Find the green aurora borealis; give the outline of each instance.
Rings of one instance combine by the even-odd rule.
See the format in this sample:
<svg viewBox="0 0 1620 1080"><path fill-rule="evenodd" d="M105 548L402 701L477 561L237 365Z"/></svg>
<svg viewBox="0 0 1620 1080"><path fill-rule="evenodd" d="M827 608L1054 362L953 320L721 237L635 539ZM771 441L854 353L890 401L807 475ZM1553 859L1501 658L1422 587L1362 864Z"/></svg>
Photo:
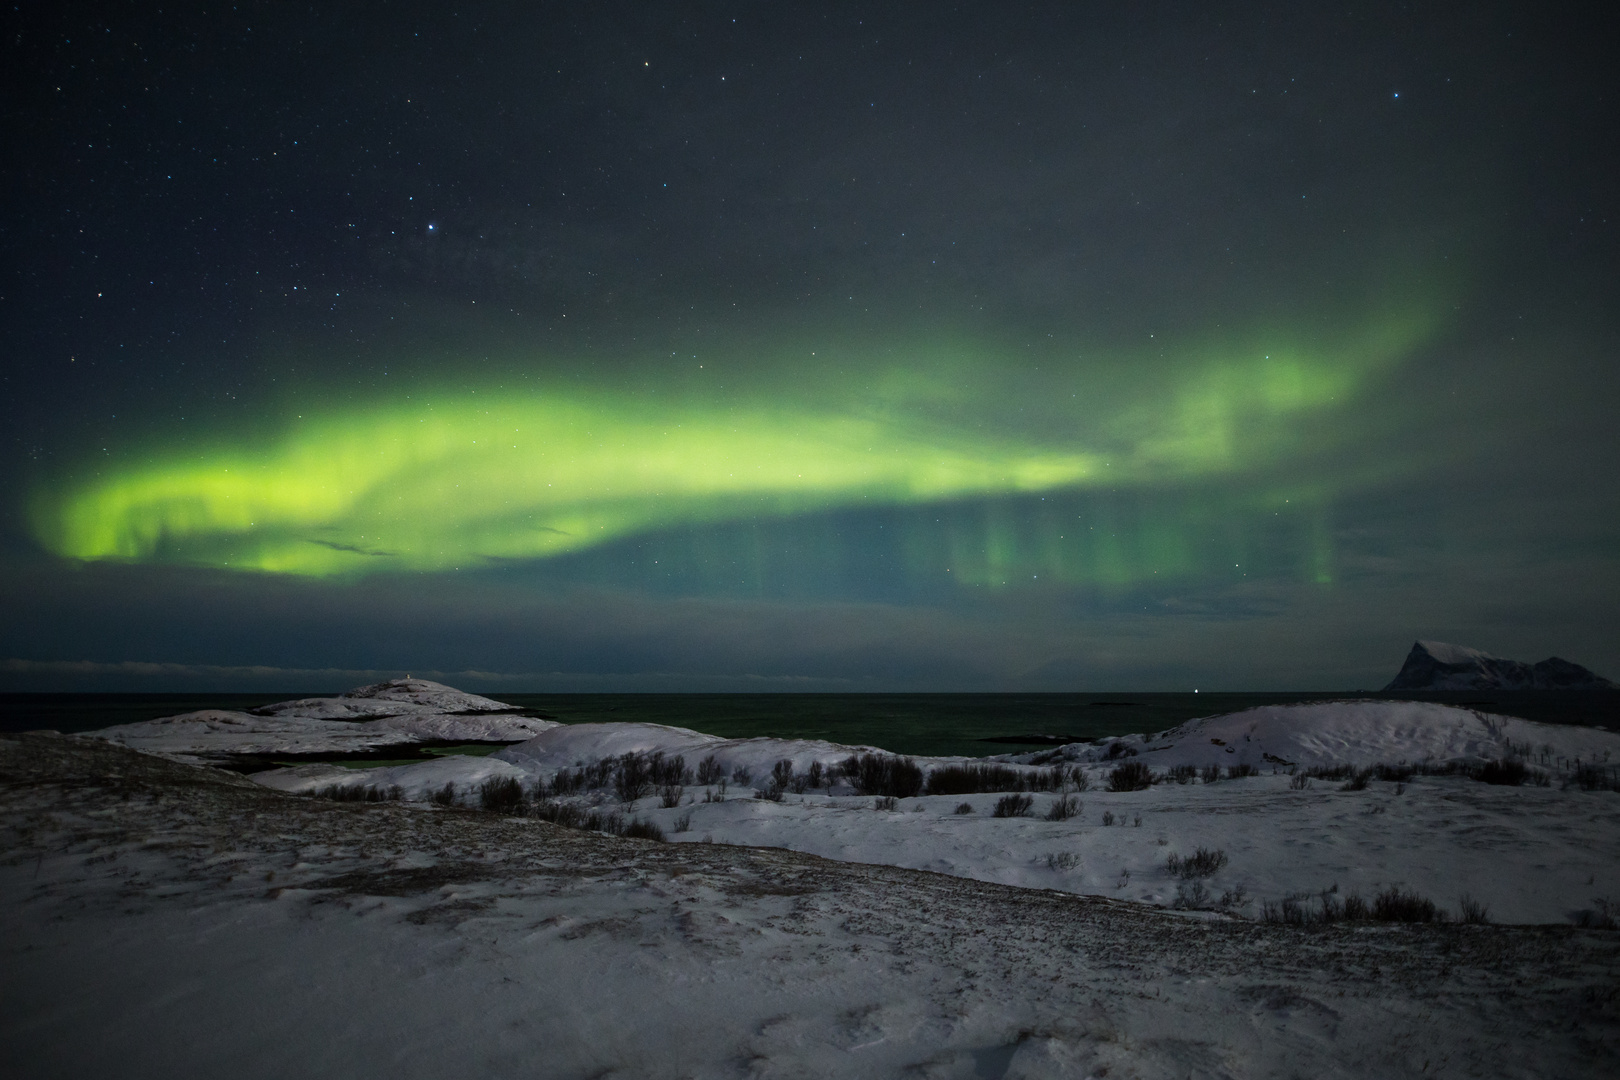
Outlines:
<svg viewBox="0 0 1620 1080"><path fill-rule="evenodd" d="M1526 7L1074 5L537 5L480 0L462 6L23 6L14 12L8 219L0 234L0 432L0 690L342 689L408 670L472 689L944 691L1334 690L1384 685L1417 637L1620 671L1620 335L1616 109L1605 12Z"/></svg>
<svg viewBox="0 0 1620 1080"><path fill-rule="evenodd" d="M157 442L140 463L77 477L35 501L34 526L48 548L71 559L168 562L317 577L450 569L578 552L624 538L686 526L795 516L848 508L942 506L1045 493L1151 490L1210 481L1263 481L1249 500L1303 512L1321 488L1276 481L1282 460L1316 447L1368 381L1397 367L1430 331L1430 319L1387 317L1312 347L1287 334L1241 351L1188 347L1124 391L1095 377L1102 365L1048 364L1047 375L981 360L972 348L943 349L853 378L857 391L783 378L766 393L744 390L729 396L665 378L615 392L559 383L553 388L430 388L337 409L310 405L277 435L244 445L216 438L206 450ZM945 568L963 583L1003 584L1009 570L1122 585L1136 576L1190 571L1201 521L1196 513L1159 514L1092 551L1074 526L1002 505L1000 510L911 539L910 561ZM1303 565L1322 582L1330 559L1316 528Z"/></svg>

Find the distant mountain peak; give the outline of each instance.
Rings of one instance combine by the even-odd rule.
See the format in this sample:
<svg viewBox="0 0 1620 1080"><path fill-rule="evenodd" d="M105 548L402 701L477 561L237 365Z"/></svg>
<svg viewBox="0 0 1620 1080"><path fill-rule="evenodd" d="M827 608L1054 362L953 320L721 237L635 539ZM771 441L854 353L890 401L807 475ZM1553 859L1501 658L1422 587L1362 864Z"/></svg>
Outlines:
<svg viewBox="0 0 1620 1080"><path fill-rule="evenodd" d="M1414 651L1420 648L1439 663L1448 665L1467 664L1480 660L1499 660L1500 658L1480 650L1450 643L1426 640L1421 640L1414 643Z"/></svg>
<svg viewBox="0 0 1620 1080"><path fill-rule="evenodd" d="M1616 688L1616 684L1579 665L1554 656L1534 664L1497 657L1479 650L1444 642L1420 640L1414 643L1398 675L1383 690L1538 690Z"/></svg>

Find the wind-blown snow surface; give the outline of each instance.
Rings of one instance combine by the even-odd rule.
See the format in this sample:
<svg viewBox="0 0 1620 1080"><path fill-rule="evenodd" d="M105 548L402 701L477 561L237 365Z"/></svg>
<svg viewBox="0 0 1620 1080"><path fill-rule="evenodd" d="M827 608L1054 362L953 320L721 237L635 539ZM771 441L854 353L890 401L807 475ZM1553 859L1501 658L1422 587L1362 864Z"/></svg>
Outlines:
<svg viewBox="0 0 1620 1080"><path fill-rule="evenodd" d="M253 780L284 791L309 791L335 784L398 785L406 799L424 799L451 783L469 799L485 779L552 780L558 771L629 752L682 755L689 767L712 754L728 776L740 769L752 776L718 802L719 787L688 788L681 806L664 809L655 795L620 809L658 823L675 840L780 847L836 859L928 870L985 881L1170 905L1185 886L1165 865L1170 854L1191 855L1199 847L1223 850L1229 864L1205 883L1211 904L1228 895L1230 909L1253 918L1262 901L1329 888L1368 897L1392 885L1414 890L1455 911L1464 895L1488 904L1493 919L1519 923L1561 923L1599 897L1620 899L1620 793L1533 786L1491 786L1459 776L1417 776L1401 785L1374 781L1358 792L1324 780L1297 791L1286 766L1489 760L1515 754L1557 771L1564 762L1620 763L1620 735L1593 729L1548 725L1426 703L1357 701L1262 708L1189 722L1169 731L998 759L1027 770L1059 760L1079 764L1091 780L1078 818L1043 821L1057 794L1037 794L1032 817L993 818L996 794L905 798L894 812L874 810L875 802L840 786L831 793L786 794L780 803L752 798L778 760L790 760L798 773L870 749L805 740L731 739L651 724L562 725L486 758L462 758L364 771L317 765L260 773ZM1255 765L1261 775L1216 783L1162 784L1134 793L1103 791L1111 766L1127 759L1163 770L1178 765ZM968 759L915 759L927 769ZM595 792L583 801L609 802L608 792Z"/></svg>
<svg viewBox="0 0 1620 1080"><path fill-rule="evenodd" d="M436 1078L454 1076L674 1078L793 1077L1073 1078L1615 1076L1620 1045L1620 934L1569 927L1339 925L1306 929L1272 926L770 850L624 840L466 810L394 804L360 805L286 796L216 770L187 766L89 739L6 735L0 742L0 1052L11 1076Z"/></svg>
<svg viewBox="0 0 1620 1080"><path fill-rule="evenodd" d="M113 726L89 734L135 749L193 761L224 761L233 756L279 754L339 754L432 741L471 742L519 742L558 725L553 721L511 714L513 706L426 680L406 678L358 688L332 698L305 698L266 706L252 711L204 710L142 722Z"/></svg>

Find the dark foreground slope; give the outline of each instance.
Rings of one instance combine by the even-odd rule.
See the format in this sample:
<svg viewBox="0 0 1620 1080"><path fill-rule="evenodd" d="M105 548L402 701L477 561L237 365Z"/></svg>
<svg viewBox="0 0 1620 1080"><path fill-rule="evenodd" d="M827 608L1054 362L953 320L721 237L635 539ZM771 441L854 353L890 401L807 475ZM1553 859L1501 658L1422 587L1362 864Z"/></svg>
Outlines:
<svg viewBox="0 0 1620 1080"><path fill-rule="evenodd" d="M12 1076L898 1076L1613 1076L1620 1058L1620 934L1571 928L1342 926L1302 929L1199 919L1093 898L1028 891L912 871L832 862L784 851L622 840L459 810L328 803L269 792L236 777L73 738L25 736L0 738L0 972L0 1055Z"/></svg>

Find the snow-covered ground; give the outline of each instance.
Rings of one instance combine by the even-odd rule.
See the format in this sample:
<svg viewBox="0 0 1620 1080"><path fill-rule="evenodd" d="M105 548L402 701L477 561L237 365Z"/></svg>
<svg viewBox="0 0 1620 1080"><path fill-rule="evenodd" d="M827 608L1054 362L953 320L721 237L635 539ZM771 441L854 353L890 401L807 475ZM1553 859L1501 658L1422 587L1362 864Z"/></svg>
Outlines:
<svg viewBox="0 0 1620 1080"><path fill-rule="evenodd" d="M113 726L90 734L138 750L164 754L180 760L221 762L247 755L343 754L427 742L519 742L557 726L553 721L514 714L510 705L432 682L408 677L359 688L332 698L306 698L271 705L251 711L203 710L149 721Z"/></svg>
<svg viewBox="0 0 1620 1080"><path fill-rule="evenodd" d="M1559 761L1620 762L1620 735L1599 728L1547 724L1428 702L1349 700L1266 706L1193 720L1163 732L1063 747L1056 758L1051 752L1023 756L1022 760L1110 761L1129 753L1155 768L1183 765L1359 765L1455 761L1476 762L1513 756L1559 768Z"/></svg>
<svg viewBox="0 0 1620 1080"><path fill-rule="evenodd" d="M1620 1065L1620 933L1570 927L1333 925L1305 929L766 849L629 840L435 804L355 804L289 796L218 770L188 766L88 738L0 736L0 1058L15 1077L593 1077L1110 1077L1611 1077ZM1233 815L1260 833L1279 818L1247 818L1248 802L1340 795L1274 789L1269 778L1087 798L1086 830L1157 848L1154 815L1207 819L1231 851ZM824 818L881 821L902 836L926 836L959 824L983 844L1029 845L1042 823L876 811L828 805ZM729 800L690 808L757 828L792 819L798 805ZM1449 838L1490 843L1508 819L1465 834L1471 805L1438 787L1434 799L1452 804ZM1559 793L1595 814L1606 804L1552 789L1516 789L1525 816ZM1144 825L1099 829L1095 813L1106 804L1143 812ZM1533 875L1538 855L1502 858L1500 875ZM1187 810L1153 809L1185 796Z"/></svg>
<svg viewBox="0 0 1620 1080"><path fill-rule="evenodd" d="M1030 774L1059 763L1079 768L1087 790L1035 793L1028 817L994 818L998 793L909 797L882 811L873 797L853 795L849 782L760 800L776 762L788 760L801 777L817 761L827 767L873 748L781 739L731 740L651 723L562 725L486 758L453 758L369 771L314 764L255 774L254 781L280 790L309 792L337 785L397 786L406 800L424 800L454 784L461 801L477 805L479 784L510 777L527 786L627 753L680 755L689 770L711 756L728 784L688 785L673 808L657 792L623 804L607 786L565 797L657 823L671 840L786 848L829 858L934 871L988 882L1259 916L1264 903L1302 894L1370 897L1393 886L1418 893L1457 915L1465 898L1484 904L1493 921L1562 924L1600 900L1620 902L1620 793L1563 786L1572 764L1620 765L1620 736L1597 729L1547 725L1427 703L1355 701L1262 708L1196 720L1166 732L991 759ZM1290 773L1309 766L1478 763L1507 757L1546 763L1549 785L1496 786L1458 775L1415 775L1401 782L1372 780L1356 791L1333 779L1302 782ZM1143 791L1108 791L1108 775L1119 762L1145 762L1161 775L1176 766L1255 766L1259 774L1214 782L1161 782ZM1171 857L1193 856L1199 848L1225 853L1225 866L1195 881L1173 872ZM1053 804L1070 795L1078 800L1078 816L1046 821ZM918 758L924 771L977 759Z"/></svg>

